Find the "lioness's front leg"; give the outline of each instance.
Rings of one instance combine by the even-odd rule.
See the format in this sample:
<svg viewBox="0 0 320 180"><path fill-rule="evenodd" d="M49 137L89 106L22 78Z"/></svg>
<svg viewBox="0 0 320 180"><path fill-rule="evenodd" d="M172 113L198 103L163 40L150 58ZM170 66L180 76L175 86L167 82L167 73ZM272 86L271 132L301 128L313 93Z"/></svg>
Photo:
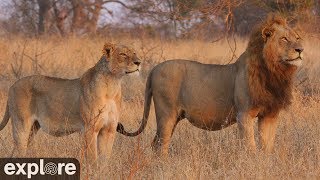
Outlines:
<svg viewBox="0 0 320 180"><path fill-rule="evenodd" d="M106 113L103 118L104 118L103 123L104 121L104 124L100 131L98 135L98 149L99 157L100 155L103 159L107 159L111 157L112 149L115 137L117 125L118 125L119 117L119 111L121 107L121 90L120 90L113 100L108 101L108 109Z"/></svg>
<svg viewBox="0 0 320 180"><path fill-rule="evenodd" d="M93 165L95 162L97 158L97 138L98 132L93 129L95 128L92 128L88 127L84 135L84 140L85 142L84 146L84 150L86 158L90 165Z"/></svg>
<svg viewBox="0 0 320 180"><path fill-rule="evenodd" d="M258 122L258 126L260 137L260 142L263 150L267 151L265 152L270 152L273 150L274 142L276 131L277 126L278 122L276 116L267 116L263 117L259 117Z"/></svg>
<svg viewBox="0 0 320 180"><path fill-rule="evenodd" d="M254 137L254 120L248 113L244 113L242 112L237 115L237 120L238 126L240 133L240 138L242 139L249 150L254 151L256 150L256 145Z"/></svg>
<svg viewBox="0 0 320 180"><path fill-rule="evenodd" d="M107 159L111 157L112 149L116 132L117 123L110 123L110 124L106 126L101 129L98 135L98 149L99 157L100 155L103 159Z"/></svg>
<svg viewBox="0 0 320 180"><path fill-rule="evenodd" d="M97 159L97 153L98 155L97 148L97 137L99 132L102 127L99 115L97 116L88 115L88 113L82 113L82 118L84 122L84 142L83 151L85 152L85 156L87 161L90 165L93 165Z"/></svg>

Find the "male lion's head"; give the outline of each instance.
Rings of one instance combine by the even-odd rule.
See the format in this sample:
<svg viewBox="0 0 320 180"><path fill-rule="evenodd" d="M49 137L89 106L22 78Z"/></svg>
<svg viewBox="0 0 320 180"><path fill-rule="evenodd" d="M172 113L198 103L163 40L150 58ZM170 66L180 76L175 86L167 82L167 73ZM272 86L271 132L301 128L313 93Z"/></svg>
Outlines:
<svg viewBox="0 0 320 180"><path fill-rule="evenodd" d="M112 74L123 75L132 73L137 72L140 70L140 66L141 62L139 58L137 56L134 50L126 46L122 45L117 45L109 43L105 43L103 50L104 57L105 55L107 62L108 60L108 67Z"/></svg>
<svg viewBox="0 0 320 180"><path fill-rule="evenodd" d="M278 14L270 14L264 22L258 27L256 32L251 36L251 42L249 42L249 46L254 44L257 48L257 43L261 44L263 58L269 70L278 71L286 71L291 69L295 69L302 64L302 53L304 49L302 44L302 40L298 33L289 26L284 18Z"/></svg>
<svg viewBox="0 0 320 180"><path fill-rule="evenodd" d="M249 55L249 84L252 106L263 109L259 111L261 116L272 113L277 114L281 108L287 107L290 104L292 96L291 91L293 75L296 70L302 63L303 58L302 53L304 49L302 44L302 40L298 33L288 25L286 20L278 14L271 13L267 18L267 19L257 26L253 32L250 38L247 50L247 55Z"/></svg>

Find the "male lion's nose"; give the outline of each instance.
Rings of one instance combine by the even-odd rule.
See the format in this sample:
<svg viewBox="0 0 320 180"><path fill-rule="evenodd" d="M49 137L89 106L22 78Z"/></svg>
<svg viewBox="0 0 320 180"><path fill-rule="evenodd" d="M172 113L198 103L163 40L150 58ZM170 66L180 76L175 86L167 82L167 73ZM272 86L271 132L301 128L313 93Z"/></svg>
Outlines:
<svg viewBox="0 0 320 180"><path fill-rule="evenodd" d="M295 48L295 51L299 53L301 53L304 49L301 47L297 48Z"/></svg>
<svg viewBox="0 0 320 180"><path fill-rule="evenodd" d="M138 61L137 61L133 63L138 66L142 63Z"/></svg>

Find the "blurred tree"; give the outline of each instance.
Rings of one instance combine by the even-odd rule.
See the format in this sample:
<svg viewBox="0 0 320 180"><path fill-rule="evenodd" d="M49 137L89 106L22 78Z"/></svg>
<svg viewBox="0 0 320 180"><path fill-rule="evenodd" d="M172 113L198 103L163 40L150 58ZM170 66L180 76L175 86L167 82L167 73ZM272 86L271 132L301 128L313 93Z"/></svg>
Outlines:
<svg viewBox="0 0 320 180"><path fill-rule="evenodd" d="M158 35L174 38L186 38L203 36L204 38L213 40L228 35L232 35L236 34L242 36L248 35L254 25L266 16L267 12L277 11L292 19L297 19L303 22L309 22L311 30L320 31L319 25L320 5L319 0L11 0L13 3L13 10L10 19L6 24L11 28L13 32L21 32L31 34L40 34L57 33L63 35L70 33L74 34L95 33L99 27L98 23L102 18L102 14L106 14L112 17L114 13L110 4L115 3L122 7L121 13L126 14L118 24L108 24L102 28L111 28L116 29L123 28L139 30L144 29L154 36ZM104 22L108 19L104 17Z"/></svg>
<svg viewBox="0 0 320 180"><path fill-rule="evenodd" d="M62 35L70 32L75 34L92 33L96 33L98 21L101 13L101 10L105 8L108 3L116 3L121 5L122 7L129 8L127 5L120 0L12 0L13 4L14 12L19 14L15 16L17 25L19 24L22 30L29 33L46 34L52 31L57 32ZM112 11L110 10L106 12L112 15ZM31 24L34 28L28 28Z"/></svg>
<svg viewBox="0 0 320 180"><path fill-rule="evenodd" d="M153 24L160 24L164 25L171 24L171 31L174 37L190 37L195 35L197 31L208 35L208 37L212 37L213 34L217 32L229 32L233 30L232 26L234 19L233 12L236 7L242 4L244 0L164 0L147 0L147 4L145 0L135 0L133 12L139 14L134 17L141 17L139 15L143 14L142 18L142 22L147 22Z"/></svg>

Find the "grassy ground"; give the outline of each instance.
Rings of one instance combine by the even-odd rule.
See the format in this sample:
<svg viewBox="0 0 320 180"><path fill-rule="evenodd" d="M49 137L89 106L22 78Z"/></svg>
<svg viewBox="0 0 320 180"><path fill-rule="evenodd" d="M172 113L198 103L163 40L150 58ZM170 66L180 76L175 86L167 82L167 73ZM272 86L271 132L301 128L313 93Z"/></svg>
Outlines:
<svg viewBox="0 0 320 180"><path fill-rule="evenodd" d="M153 156L150 145L155 133L155 119L153 106L145 133L138 137L130 138L117 134L114 146L112 158L101 167L100 171L95 173L96 179L189 179L262 178L309 178L316 179L320 177L320 97L318 93L320 73L319 69L320 45L315 41L310 40L305 45L305 59L304 67L299 70L295 82L294 99L291 107L280 114L280 124L277 131L275 152L269 156L259 152L253 155L245 151L239 143L236 125L230 127L220 131L211 132L198 129L186 121L182 121L176 128L170 147L170 157L164 161ZM229 62L232 55L227 42L208 43L196 41L185 41L163 42L159 40L84 38L67 38L63 39L52 37L37 39L31 39L18 37L0 38L0 116L3 116L9 86L16 80L21 77L33 74L40 74L65 78L74 78L78 77L96 62L101 55L101 49L105 41L120 42L134 47L144 62L142 66L143 70L140 76L129 76L124 79L123 88L123 104L121 112L121 121L128 129L133 130L138 128L143 109L144 85L148 72L154 65L167 59L179 58L188 59L195 59L204 63L217 63L224 64ZM50 136L40 131L37 135L28 152L29 157L79 157L80 146L82 142L79 134L58 138ZM8 157L11 153L13 143L11 129L11 123L0 133L0 157ZM245 50L247 41L238 39L236 53L237 57ZM83 179L90 178L83 174Z"/></svg>

